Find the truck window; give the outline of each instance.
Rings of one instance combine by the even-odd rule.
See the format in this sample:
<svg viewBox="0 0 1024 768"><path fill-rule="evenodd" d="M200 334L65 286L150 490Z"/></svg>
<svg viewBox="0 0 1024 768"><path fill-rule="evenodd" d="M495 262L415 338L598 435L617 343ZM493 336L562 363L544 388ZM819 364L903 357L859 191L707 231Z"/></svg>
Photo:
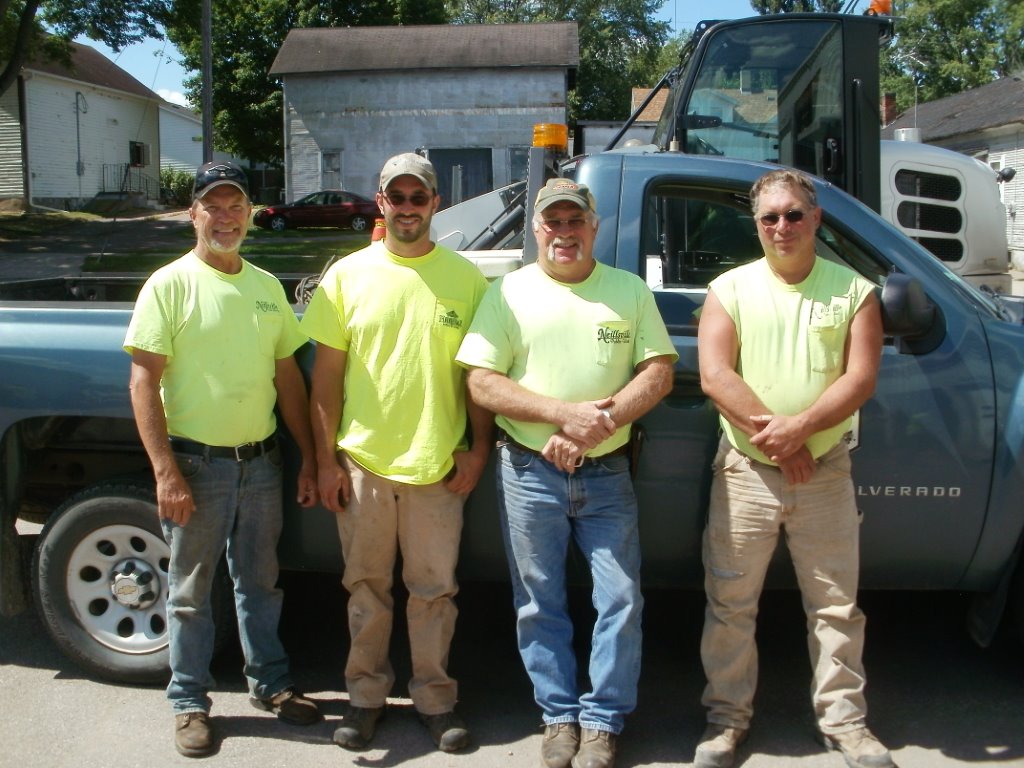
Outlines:
<svg viewBox="0 0 1024 768"><path fill-rule="evenodd" d="M698 69L689 102L681 106L679 118L685 130L686 153L718 155L784 164L802 169L833 182L841 182L842 171L838 155L843 122L842 29L836 21L796 22L783 20L723 30L713 36Z"/></svg>
<svg viewBox="0 0 1024 768"><path fill-rule="evenodd" d="M761 257L763 253L747 196L731 192L699 189L669 183L653 187L645 203L642 231L643 254L642 263L646 264L646 282L654 288L686 294L699 305L703 300L703 291L711 280L729 269ZM826 210L819 230L817 248L819 256L848 266L876 284L881 285L889 269L843 232L841 227L830 222Z"/></svg>

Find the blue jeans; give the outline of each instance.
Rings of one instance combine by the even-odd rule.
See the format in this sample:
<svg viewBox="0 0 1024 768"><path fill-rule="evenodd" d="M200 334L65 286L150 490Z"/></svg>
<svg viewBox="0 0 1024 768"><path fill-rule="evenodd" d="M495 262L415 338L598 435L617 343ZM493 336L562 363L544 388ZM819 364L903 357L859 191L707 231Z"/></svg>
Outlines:
<svg viewBox="0 0 1024 768"><path fill-rule="evenodd" d="M245 663L244 670L252 696L270 698L291 685L288 660L277 632L284 594L276 587L278 572L276 549L282 526L282 491L280 447L248 461L187 455L177 455L178 464L191 489L196 509L184 527L162 519L163 534L171 549L167 609L171 674L167 694L175 714L209 710L211 702L207 692L216 684L209 670L214 644L214 626L210 600L215 571L224 550L234 587L235 605Z"/></svg>
<svg viewBox="0 0 1024 768"><path fill-rule="evenodd" d="M506 444L498 450L497 485L504 540L510 566L520 654L534 687L534 694L546 724L577 722L583 727L618 734L623 730L625 716L635 708L641 657L641 620L643 601L639 583L640 554L637 507L626 456L619 455L583 465L570 476L537 455ZM574 540L589 566L593 581L592 601L597 615L592 637L589 672L591 690L580 695L573 641L573 625L568 612L566 586L566 563L570 537Z"/></svg>

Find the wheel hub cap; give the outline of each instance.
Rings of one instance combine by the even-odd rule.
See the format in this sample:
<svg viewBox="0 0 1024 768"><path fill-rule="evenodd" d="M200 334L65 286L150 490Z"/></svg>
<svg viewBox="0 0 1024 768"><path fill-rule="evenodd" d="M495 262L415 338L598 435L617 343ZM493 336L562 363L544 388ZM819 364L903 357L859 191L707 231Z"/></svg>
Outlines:
<svg viewBox="0 0 1024 768"><path fill-rule="evenodd" d="M154 604L158 598L160 590L158 575L144 560L130 558L120 562L114 567L111 577L111 592L120 605L136 609L144 609Z"/></svg>

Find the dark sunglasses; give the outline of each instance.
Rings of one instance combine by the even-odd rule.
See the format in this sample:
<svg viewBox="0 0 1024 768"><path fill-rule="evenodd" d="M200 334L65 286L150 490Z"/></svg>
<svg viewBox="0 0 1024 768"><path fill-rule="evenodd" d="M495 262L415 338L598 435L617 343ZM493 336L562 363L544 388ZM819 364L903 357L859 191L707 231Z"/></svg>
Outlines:
<svg viewBox="0 0 1024 768"><path fill-rule="evenodd" d="M399 192L389 192L384 195L388 201L392 206L397 207L404 205L407 200L414 206L419 207L423 207L431 203L432 197L424 192L416 192L409 196Z"/></svg>
<svg viewBox="0 0 1024 768"><path fill-rule="evenodd" d="M759 216L758 219L764 227L773 226L779 223L780 219L783 218L789 223L794 224L802 221L806 214L804 211L797 209L791 209L782 214L776 213L767 213Z"/></svg>

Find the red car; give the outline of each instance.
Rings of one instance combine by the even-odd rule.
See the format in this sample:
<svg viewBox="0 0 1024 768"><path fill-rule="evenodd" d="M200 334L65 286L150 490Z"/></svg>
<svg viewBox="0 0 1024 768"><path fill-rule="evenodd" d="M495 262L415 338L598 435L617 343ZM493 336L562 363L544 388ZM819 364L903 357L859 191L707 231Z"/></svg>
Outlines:
<svg viewBox="0 0 1024 768"><path fill-rule="evenodd" d="M365 231L381 213L376 202L350 192L338 190L324 190L306 196L289 204L271 205L256 212L253 221L258 226L276 231L282 231L289 228L320 227L350 228L356 231Z"/></svg>

